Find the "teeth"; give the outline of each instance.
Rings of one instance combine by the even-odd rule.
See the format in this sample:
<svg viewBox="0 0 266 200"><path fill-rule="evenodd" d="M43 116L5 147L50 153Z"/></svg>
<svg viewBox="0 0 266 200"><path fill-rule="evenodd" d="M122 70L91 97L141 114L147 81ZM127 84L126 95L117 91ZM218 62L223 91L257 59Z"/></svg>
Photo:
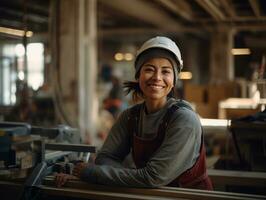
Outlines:
<svg viewBox="0 0 266 200"><path fill-rule="evenodd" d="M154 85L150 85L150 87L158 89L164 88L162 86Z"/></svg>

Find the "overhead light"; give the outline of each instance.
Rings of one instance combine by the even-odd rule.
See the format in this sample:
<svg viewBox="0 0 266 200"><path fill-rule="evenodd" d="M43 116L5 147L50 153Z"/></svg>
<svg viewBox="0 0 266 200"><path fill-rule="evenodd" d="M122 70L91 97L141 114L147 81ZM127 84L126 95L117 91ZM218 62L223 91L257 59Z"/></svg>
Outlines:
<svg viewBox="0 0 266 200"><path fill-rule="evenodd" d="M190 72L180 72L179 76L181 80L187 80L192 79L192 73Z"/></svg>
<svg viewBox="0 0 266 200"><path fill-rule="evenodd" d="M23 37L24 35L24 31L22 30L15 29L3 27L0 27L0 33L3 33L11 35ZM26 37L31 37L33 36L33 32L31 31L27 31L26 33Z"/></svg>
<svg viewBox="0 0 266 200"><path fill-rule="evenodd" d="M117 53L114 55L114 59L117 61L124 61L122 60L130 61L134 59L134 57L132 53Z"/></svg>
<svg viewBox="0 0 266 200"><path fill-rule="evenodd" d="M125 52L124 57L126 61L130 61L133 60L133 54L131 53L126 53Z"/></svg>
<svg viewBox="0 0 266 200"><path fill-rule="evenodd" d="M233 48L231 51L232 54L235 55L250 55L251 53L250 49L248 48Z"/></svg>
<svg viewBox="0 0 266 200"><path fill-rule="evenodd" d="M116 53L114 56L114 57L116 61L120 61L124 59L124 55L121 53Z"/></svg>

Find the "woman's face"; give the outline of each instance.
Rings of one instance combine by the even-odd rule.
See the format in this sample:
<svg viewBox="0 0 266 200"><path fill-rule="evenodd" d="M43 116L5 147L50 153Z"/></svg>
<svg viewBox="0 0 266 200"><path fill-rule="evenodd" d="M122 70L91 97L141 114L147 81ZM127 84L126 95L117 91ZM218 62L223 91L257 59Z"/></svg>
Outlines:
<svg viewBox="0 0 266 200"><path fill-rule="evenodd" d="M139 79L138 79L140 87L143 93L146 100L151 100L156 101L161 100L165 100L168 94L171 90L173 88L174 80L174 73L173 68L171 63L168 59L162 58L153 58L151 59L146 61L141 67Z"/></svg>

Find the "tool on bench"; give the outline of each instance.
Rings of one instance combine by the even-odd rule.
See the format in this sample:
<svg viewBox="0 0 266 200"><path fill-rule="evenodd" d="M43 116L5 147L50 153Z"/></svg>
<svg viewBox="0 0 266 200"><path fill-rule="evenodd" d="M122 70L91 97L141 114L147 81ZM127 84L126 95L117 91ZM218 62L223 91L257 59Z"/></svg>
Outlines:
<svg viewBox="0 0 266 200"><path fill-rule="evenodd" d="M71 174L74 164L82 160L88 162L90 153L96 153L96 147L87 145L80 144L80 138L77 130L67 126L61 125L55 128L51 128L33 127L26 123L4 122L0 122L0 179L9 180L15 180L22 177L24 180L23 189L18 198L21 199L31 199L38 190L44 177L61 169L57 167L61 165L64 170L63 172ZM69 142L70 144L62 142Z"/></svg>
<svg viewBox="0 0 266 200"><path fill-rule="evenodd" d="M34 198L35 199L38 197L40 186L44 177L55 172L59 172L57 166L58 168L58 163L51 163L47 164L47 161L43 161L37 165L34 169L31 174L27 179L23 187L23 190L19 197L20 200L26 200ZM53 150L68 151L80 152L95 153L96 151L96 147L87 145L80 145L74 144L76 145L66 144L48 144L44 146L47 149ZM66 173L71 174L73 167L77 162L81 162L79 159L78 161L74 161L67 163L66 164L60 167L65 167L65 171L62 172Z"/></svg>

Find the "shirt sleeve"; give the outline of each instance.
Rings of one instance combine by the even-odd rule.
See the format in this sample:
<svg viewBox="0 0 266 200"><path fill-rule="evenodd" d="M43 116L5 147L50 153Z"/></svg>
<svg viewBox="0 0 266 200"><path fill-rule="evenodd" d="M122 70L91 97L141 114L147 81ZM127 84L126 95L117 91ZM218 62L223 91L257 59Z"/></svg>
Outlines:
<svg viewBox="0 0 266 200"><path fill-rule="evenodd" d="M129 154L130 150L130 134L127 128L128 118L128 110L126 110L126 111L122 113L111 129L105 142L104 143L103 147L101 149L98 153L95 162L95 164L100 165L106 165L114 167L119 168L123 167L122 163L126 156Z"/></svg>
<svg viewBox="0 0 266 200"><path fill-rule="evenodd" d="M169 123L163 143L150 159L144 168L139 169L123 168L122 161L129 152L129 135L121 132L126 131L125 124L116 123L110 133L110 134L96 160L96 165L92 165L88 167L82 172L81 179L89 182L110 185L133 187L157 187L169 184L172 181L187 169L189 169L195 163L196 159L199 155L201 132L200 122L195 113L187 109L180 108L174 115ZM124 122L125 119L119 119Z"/></svg>

